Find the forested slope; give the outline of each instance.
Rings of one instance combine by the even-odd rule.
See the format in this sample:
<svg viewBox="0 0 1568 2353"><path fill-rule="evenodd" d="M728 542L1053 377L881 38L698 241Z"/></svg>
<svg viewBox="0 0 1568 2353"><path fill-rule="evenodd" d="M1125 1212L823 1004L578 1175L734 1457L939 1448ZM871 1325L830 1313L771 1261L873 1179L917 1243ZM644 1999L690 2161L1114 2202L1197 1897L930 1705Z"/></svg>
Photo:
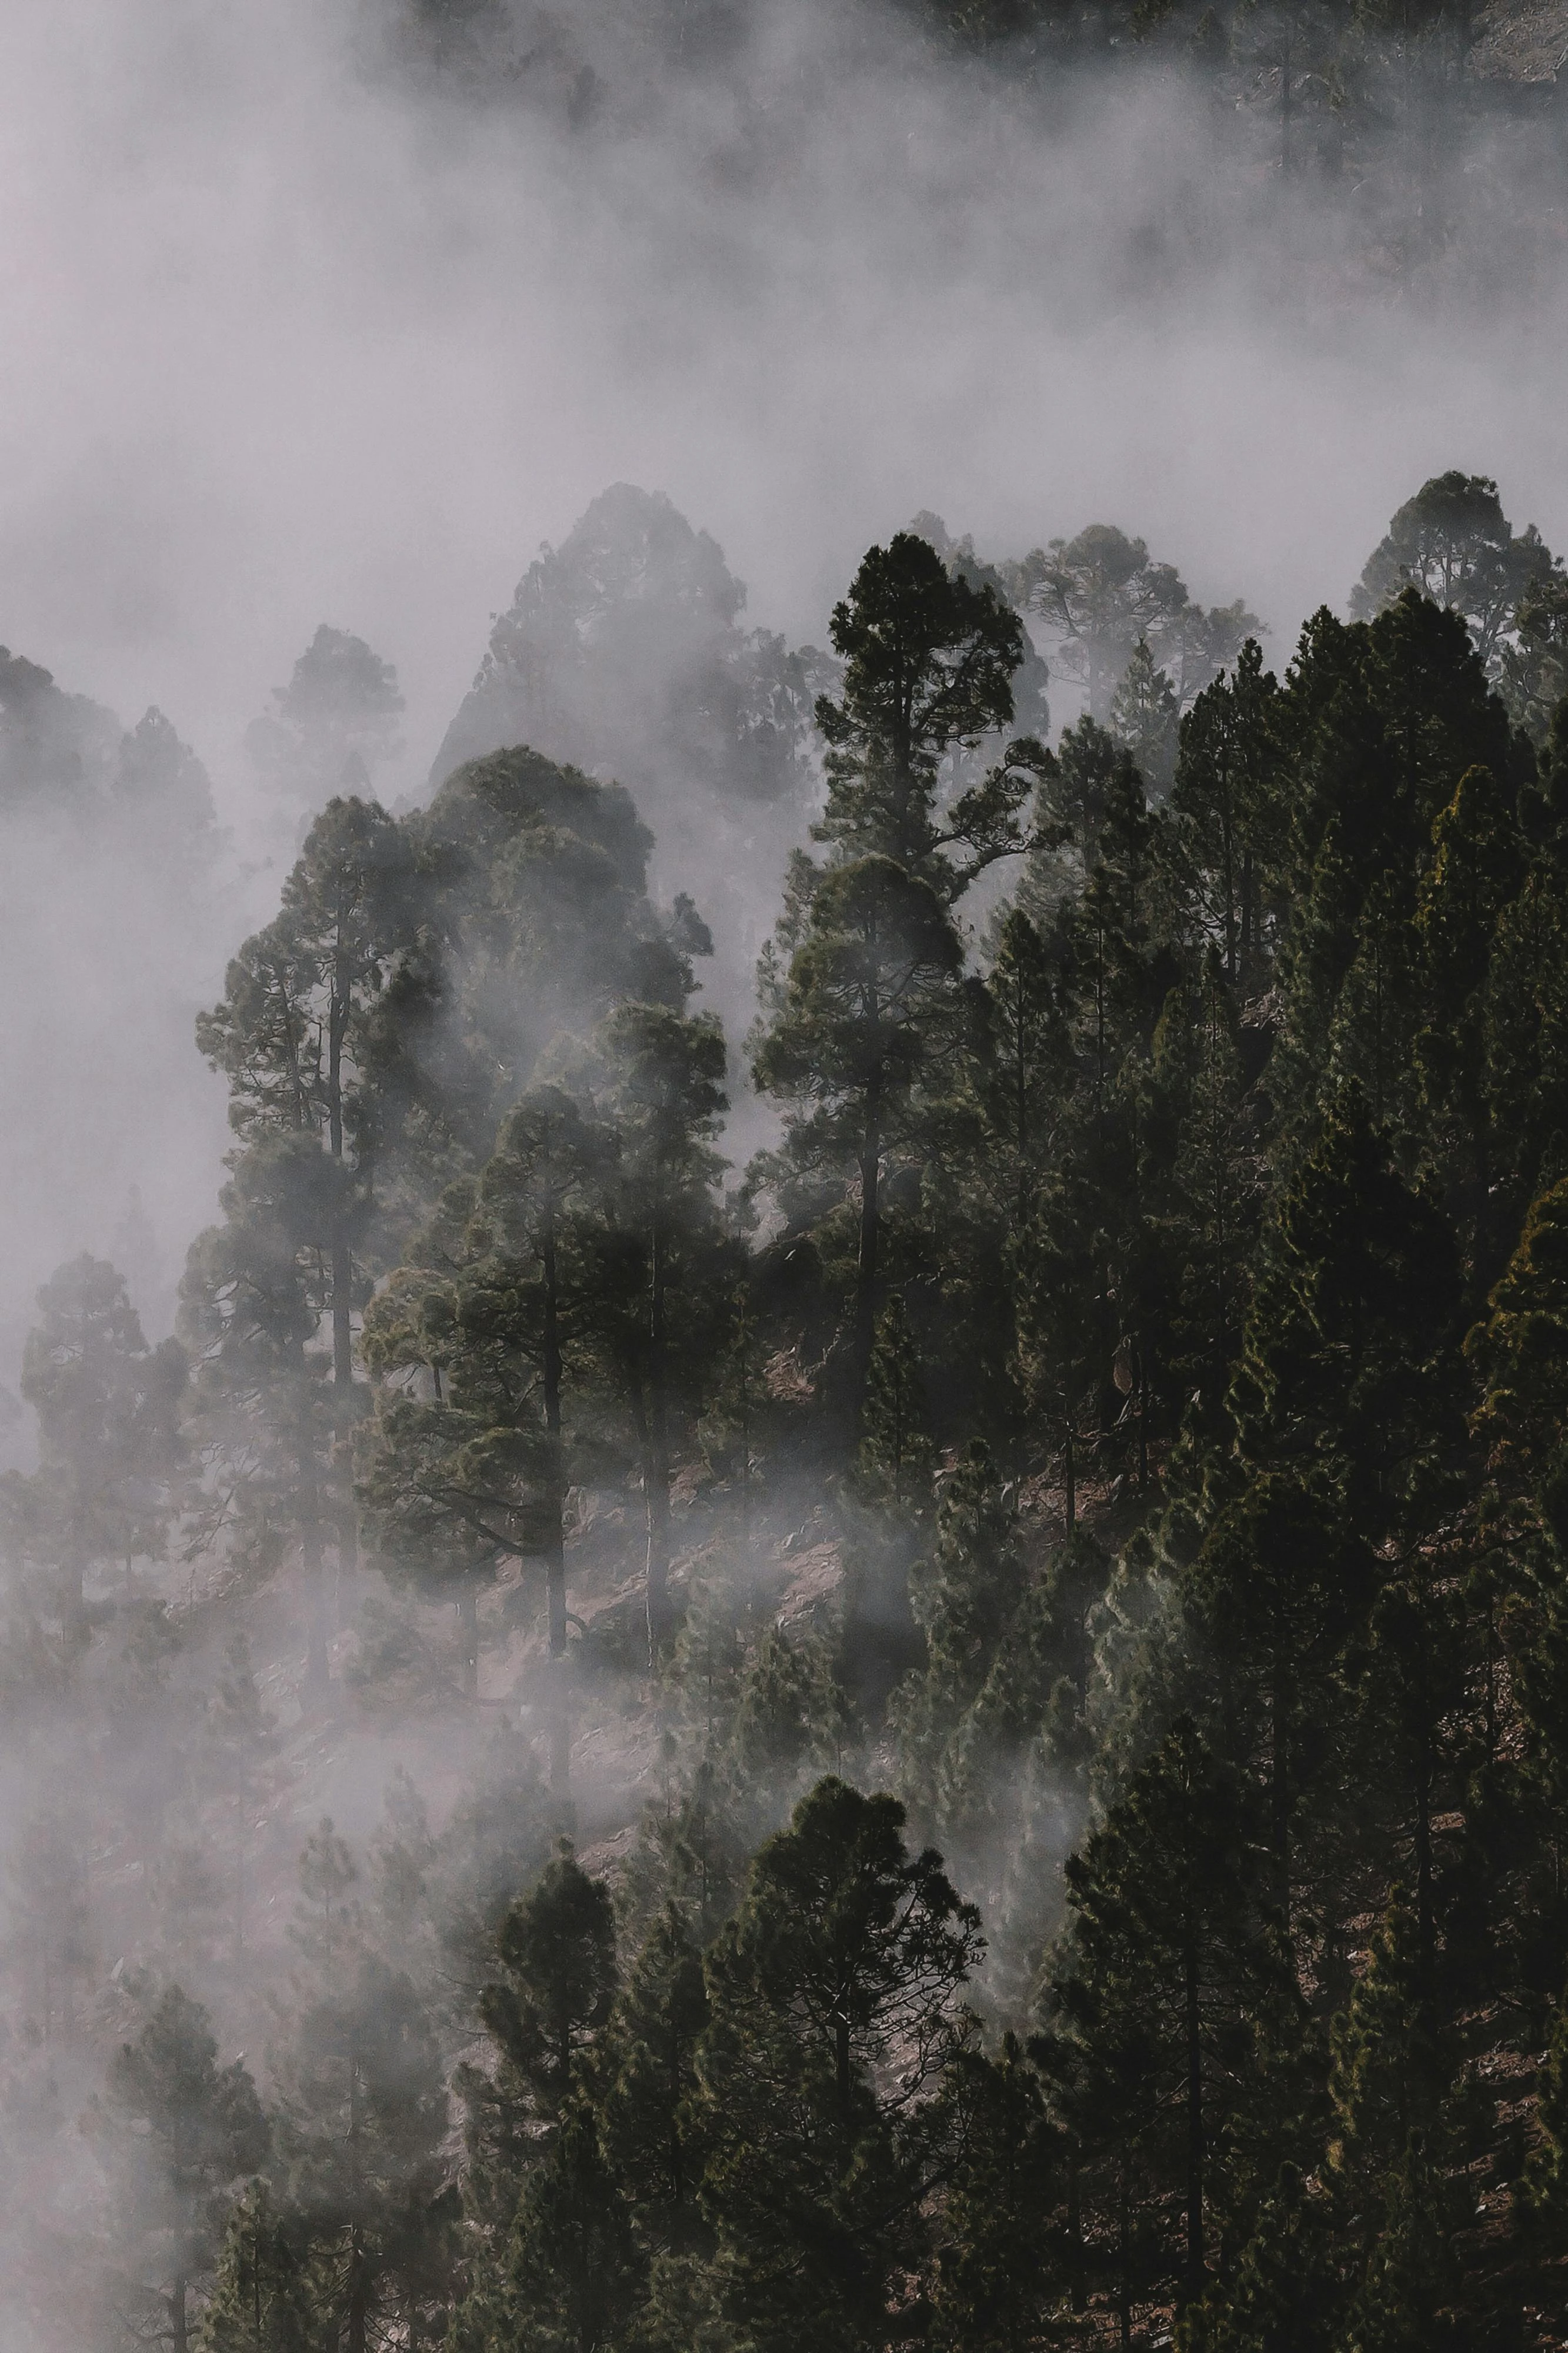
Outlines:
<svg viewBox="0 0 1568 2353"><path fill-rule="evenodd" d="M5 1973L5 2253L20 2341L205 2348L750 2353L811 2348L1545 2348L1568 2319L1568 596L1549 549L1506 522L1490 482L1449 474L1399 511L1342 619L1325 606L1274 668L1244 604L1198 607L1173 567L1107 525L1025 554L980 554L930 516L867 553L810 661L699 607L700 674L731 694L671 712L685 573L637 627L645 671L572 617L591 598L631 631L637 603L593 585L593 532L524 581L428 805L392 816L371 795L364 749L391 725L395 681L359 642L323 631L311 655L360 679L356 727L309 733L310 656L258 745L315 809L272 919L239 946L195 1045L227 1084L233 1144L218 1220L190 1248L176 1335L151 1347L119 1271L82 1254L47 1285L19 1375L40 1455L3 1482L5 1761L15 1832ZM764 658L795 716L767 823L800 818L747 1034L731 1037L698 987L735 906L649 888L650 807L697 742L688 807L748 806L733 682ZM569 761L574 698L631 744L649 670L648 799ZM765 1148L732 1166L725 1120L743 1082L774 1122ZM512 694L557 715L553 740L489 744ZM648 501L633 516L724 580L721 557ZM553 706L545 616L573 655ZM1046 671L1075 717L1049 741Z"/></svg>

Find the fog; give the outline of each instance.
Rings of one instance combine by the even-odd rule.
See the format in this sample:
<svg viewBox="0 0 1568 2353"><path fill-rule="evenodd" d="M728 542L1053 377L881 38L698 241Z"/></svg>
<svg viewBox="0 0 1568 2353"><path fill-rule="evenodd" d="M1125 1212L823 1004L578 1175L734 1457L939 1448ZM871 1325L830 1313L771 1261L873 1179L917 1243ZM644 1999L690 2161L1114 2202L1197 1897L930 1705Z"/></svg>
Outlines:
<svg viewBox="0 0 1568 2353"><path fill-rule="evenodd" d="M795 5L688 63L610 11L493 24L463 70L437 71L388 11L240 0L10 0L0 15L0 640L132 726L155 704L207 768L221 831L194 887L172 892L157 848L71 836L44 812L10 818L1 881L0 1389L12 1392L37 1285L78 1249L116 1258L154 1339L169 1330L184 1250L216 1210L226 1106L190 1038L238 942L273 913L297 837L245 757L244 734L323 620L395 664L407 711L376 788L389 807L426 797L432 764L521 576L610 483L664 491L747 586L742 623L817 646L863 549L928 509L997 558L1104 519L1142 536L1206 604L1242 596L1266 621L1268 659L1282 667L1304 616L1346 596L1394 506L1445 467L1496 476L1510 516L1568 542L1568 269L1536 225L1561 219L1563 156L1549 118L1500 113L1451 128L1442 251L1400 262L1352 191L1270 177L1268 105L1224 115L1158 63L1026 86L936 53L903 19ZM300 1806L268 1834L279 1873L300 1820L327 1803L360 1835L375 1821L391 1747L378 1736L300 1767ZM719 1005L739 1032L742 953L773 919L783 850L770 837L753 897L701 908L721 936ZM470 1742L457 1759L434 1737L426 1767L448 1807ZM810 1527L811 1496L781 1500L770 1537ZM6 1461L30 1460L30 1422L17 1409L0 1435ZM18 2309L5 2353L55 2353Z"/></svg>
<svg viewBox="0 0 1568 2353"><path fill-rule="evenodd" d="M541 541L558 543L595 492L618 479L662 490L720 544L750 594L745 618L815 642L864 544L928 507L991 552L1016 552L1100 518L1143 534L1202 596L1246 596L1283 660L1303 614L1343 596L1390 510L1424 475L1448 465L1497 473L1510 513L1566 536L1563 280L1531 241L1531 174L1560 169L1548 126L1481 127L1449 156L1459 231L1436 266L1391 271L1344 198L1300 177L1285 206L1267 184L1268 107L1245 136L1154 71L1031 93L931 58L899 23L781 11L755 38L679 75L610 14L501 41L529 69L443 77L409 69L392 20L332 9L16 0L0 28L6 364L0 415L0 637L128 722L155 702L204 758L242 854L255 828L239 738L321 618L358 633L398 668L408 707L402 769L379 780L387 798L417 790L500 609ZM47 1083L9 1082L12 1149L49 1165L47 1238L15 1238L7 1321L73 1241L107 1236L140 1182L172 1271L210 1198L222 1107L194 1060L159 1058L160 1133L175 1104L181 1147L119 1154L110 1187L79 1142L54 1152L50 1115L70 1057L39 1039ZM183 1026L276 882L274 871L200 941L165 942ZM48 1023L100 1032L104 1007L60 974ZM563 64L596 59L594 103L575 124Z"/></svg>
<svg viewBox="0 0 1568 2353"><path fill-rule="evenodd" d="M773 19L775 57L703 79L656 98L637 51L581 132L533 103L479 105L359 67L371 37L333 10L198 5L140 11L17 0L4 24L6 378L3 427L6 640L117 709L159 702L215 766L320 617L356 630L398 664L412 707L410 776L428 758L524 563L615 479L657 486L718 538L751 593L751 618L812 636L867 540L927 505L984 542L1025 545L1105 513L1173 554L1199 595L1236 584L1286 643L1303 610L1342 596L1394 502L1440 464L1497 472L1510 512L1563 535L1562 284L1536 274L1500 317L1469 303L1497 277L1489 248L1454 278L1403 284L1331 264L1341 236L1328 210L1286 235L1246 169L1211 163L1203 113L1155 82L1094 94L1043 131L1019 101L920 63L891 30L857 60L809 14ZM1518 259L1507 216L1476 230Z"/></svg>

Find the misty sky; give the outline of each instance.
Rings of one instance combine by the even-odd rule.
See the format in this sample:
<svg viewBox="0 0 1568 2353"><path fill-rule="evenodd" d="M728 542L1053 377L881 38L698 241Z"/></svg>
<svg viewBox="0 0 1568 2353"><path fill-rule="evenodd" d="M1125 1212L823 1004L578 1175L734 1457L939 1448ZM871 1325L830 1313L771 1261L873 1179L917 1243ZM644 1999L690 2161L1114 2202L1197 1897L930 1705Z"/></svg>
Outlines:
<svg viewBox="0 0 1568 2353"><path fill-rule="evenodd" d="M929 505L992 545L1019 547L1102 517L1144 533L1206 596L1244 594L1283 633L1324 596L1341 599L1394 502L1440 465L1496 471L1511 514L1568 539L1563 306L1537 300L1504 331L1382 300L1296 310L1312 268L1273 264L1253 194L1198 183L1203 135L1160 99L1128 94L1078 130L1026 138L1004 109L956 82L847 76L788 108L806 33L779 34L783 125L759 138L721 93L652 100L636 79L582 134L519 110L479 114L355 75L344 26L321 7L220 0L11 0L0 17L5 366L0 408L1 636L120 710L162 702L221 776L230 742L322 617L363 633L400 667L411 702L410 772L426 761L526 559L616 478L661 487L717 535L751 590L751 618L811 635L866 541Z"/></svg>

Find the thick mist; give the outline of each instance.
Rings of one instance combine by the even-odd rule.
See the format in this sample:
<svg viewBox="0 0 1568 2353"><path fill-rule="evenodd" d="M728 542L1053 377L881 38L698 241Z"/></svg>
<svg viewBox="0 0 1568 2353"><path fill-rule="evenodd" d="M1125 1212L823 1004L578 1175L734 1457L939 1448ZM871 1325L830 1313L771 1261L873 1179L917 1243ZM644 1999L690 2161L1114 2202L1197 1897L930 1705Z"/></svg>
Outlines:
<svg viewBox="0 0 1568 2353"><path fill-rule="evenodd" d="M488 17L479 47L444 67L390 5L15 0L0 15L0 642L94 704L103 798L72 814L71 785L0 810L0 1463L32 1461L32 1419L12 1393L38 1284L81 1249L115 1260L153 1342L170 1331L187 1245L214 1218L229 1135L224 1092L191 1038L240 941L274 914L304 816L264 786L245 738L323 621L395 665L405 706L374 786L389 809L423 805L452 757L490 744L462 730L486 649L533 565L612 484L666 494L746 590L730 622L816 649L863 551L927 510L996 561L1104 520L1142 537L1205 604L1245 598L1281 670L1304 617L1346 596L1394 508L1444 468L1494 476L1513 522L1568 541L1568 276L1541 225L1561 220L1562 152L1547 116L1453 118L1442 249L1400 258L1355 190L1272 176L1268 100L1224 111L1158 61L1027 80L939 53L905 17L793 5L691 54L611 7ZM384 1796L395 1763L471 1847L468 1891L542 1862L547 1813L530 1751L531 1585L487 1596L482 1719L449 1702L465 1668L449 1615L376 1593L361 1630L393 1694L380 1716L308 1725L294 1685L300 1614L285 1574L246 1619L260 1691L278 1719L255 1783L163 1793L163 1723L208 1726L233 1594L211 1558L154 1571L184 1630L165 1662L131 1569L93 1671L124 1712L83 1791L70 1713L40 1704L0 1763L0 1836L15 1852L0 1930L34 2017L32 1917L75 1918L55 1857L103 1840L88 2014L0 2050L11 2123L0 2138L0 2353L53 2353L100 2325L88 2288L66 2292L113 2169L79 2124L121 2031L155 1900L183 1925L163 1949L219 2014L226 2061L244 2038L259 2075L272 1980L295 1964L294 1857L324 1811L354 1843L364 1905L395 1918ZM753 951L776 917L784 858L809 817L809 781L719 849L681 797L681 745L647 747L632 691L614 713L574 710L544 750L631 783L652 827L655 895L691 888L719 947L699 977L739 1047ZM809 1636L829 1623L847 1556L807 1464L759 1509L753 1617ZM153 706L206 772L214 811L193 860L116 802L125 736ZM1007 1840L1058 1857L1081 1825L1047 1773L1003 1760L992 1810L1005 1828L962 1857L984 1901L1043 1928L1007 1875ZM573 1767L581 1830L626 1857L637 1791L657 1788L663 1753L651 1707L632 1725L591 1725ZM577 1630L626 1648L636 1508L582 1493L573 1555L601 1585ZM682 1519L692 1623L735 1567L732 1496ZM741 1159L759 1121L742 1098L727 1147Z"/></svg>
<svg viewBox="0 0 1568 2353"><path fill-rule="evenodd" d="M422 783L500 612L541 541L559 542L595 493L617 479L668 491L750 589L744 618L816 643L863 545L925 507L999 554L1107 518L1145 536L1202 596L1245 596L1283 659L1304 612L1343 596L1390 510L1422 477L1449 464L1497 474L1509 512L1563 537L1564 290L1527 232L1533 173L1552 166L1551 128L1466 129L1448 174L1463 196L1453 248L1430 268L1390 271L1346 200L1300 176L1283 206L1267 178L1268 109L1244 138L1169 76L1084 77L1038 93L934 57L899 22L790 11L681 71L616 17L586 14L566 36L496 35L507 69L442 77L411 59L395 18L330 9L19 4L0 27L7 365L0 432L3 639L132 723L156 702L205 761L240 863L285 856L238 753L242 734L321 619L360 634L397 668L408 705L402 768L377 780L389 801ZM171 1274L215 1182L222 1109L177 1036L277 882L266 868L204 938L152 918L100 969L98 898L121 886L87 867L77 876L70 954L19 956L10 982L8 1328L49 1265L82 1239L104 1248L139 1184ZM130 965L136 1080L95 1151L85 1075L124 1000L117 959ZM25 893L24 924L53 933L54 888Z"/></svg>

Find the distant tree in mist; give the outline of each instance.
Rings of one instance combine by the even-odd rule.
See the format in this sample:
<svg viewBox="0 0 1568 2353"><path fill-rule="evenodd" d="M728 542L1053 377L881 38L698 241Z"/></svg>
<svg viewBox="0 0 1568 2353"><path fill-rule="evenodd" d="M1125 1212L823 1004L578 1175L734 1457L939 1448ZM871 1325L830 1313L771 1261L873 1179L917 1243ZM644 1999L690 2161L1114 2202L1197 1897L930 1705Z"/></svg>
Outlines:
<svg viewBox="0 0 1568 2353"><path fill-rule="evenodd" d="M1155 797L1168 790L1175 769L1180 710L1177 693L1165 671L1156 666L1145 638L1139 638L1110 704L1110 726L1116 738L1127 747Z"/></svg>
<svg viewBox="0 0 1568 2353"><path fill-rule="evenodd" d="M222 2067L205 2010L174 1985L160 1997L138 2036L122 2045L109 2072L107 2104L110 2114L132 2128L121 2144L121 2171L129 2228L147 2269L123 2283L121 2316L132 2335L186 2353L194 2336L191 2300L212 2271L224 2223L224 2196L263 2163L271 2137L250 2076L241 2060Z"/></svg>
<svg viewBox="0 0 1568 2353"><path fill-rule="evenodd" d="M426 2300L449 2292L450 2201L444 2200L448 2107L445 2073L429 2015L411 1980L370 1953L348 1950L319 1985L311 1983L276 2063L278 2155L316 2327L348 2353L365 2353L390 2325L419 2326Z"/></svg>
<svg viewBox="0 0 1568 2353"><path fill-rule="evenodd" d="M1500 675L1527 606L1540 612L1561 581L1562 567L1533 525L1516 534L1503 512L1495 480L1455 470L1432 478L1394 513L1386 534L1369 558L1350 600L1353 618L1370 619L1394 603L1408 586L1434 601L1463 615L1479 654L1493 678Z"/></svg>
<svg viewBox="0 0 1568 2353"><path fill-rule="evenodd" d="M509 744L523 743L553 759L620 776L663 839L673 821L685 832L673 793L693 788L761 805L784 797L796 806L809 779L811 701L819 682L810 654L789 654L782 638L737 626L746 596L710 534L692 529L666 496L619 483L596 498L558 549L545 547L520 583L512 607L498 622L473 688L447 733L432 771L438 783L460 762Z"/></svg>
<svg viewBox="0 0 1568 2353"><path fill-rule="evenodd" d="M377 1091L374 1017L378 994L416 944L419 918L413 857L405 835L375 803L335 797L312 826L274 923L246 944L228 969L225 1000L197 1019L197 1046L230 1082L230 1124L240 1139L227 1203L230 1231L206 1245L208 1294L204 1310L195 1255L186 1293L205 1352L201 1396L212 1399L225 1366L234 1369L235 1319L221 1304L235 1302L247 1243L233 1230L236 1216L251 1211L249 1265L259 1271L258 1248L270 1259L276 1339L289 1369L278 1406L300 1442L320 1447L330 1421L336 1446L335 1500L329 1505L317 1475L318 1508L333 1521L346 1600L357 1545L348 1464L355 1411L352 1318L363 1284L354 1259L372 1213L374 1182L384 1124ZM331 1316L331 1397L308 1405L317 1367L308 1358L317 1316ZM265 1414L263 1392L253 1385L260 1363L251 1351L242 1383ZM308 1552L320 1546L320 1530L300 1525ZM252 1281L249 1297L259 1306L264 1285Z"/></svg>
<svg viewBox="0 0 1568 2353"><path fill-rule="evenodd" d="M121 738L111 788L113 809L138 844L174 860L180 868L199 862L214 849L215 818L210 780L203 765L162 712L151 706L135 727Z"/></svg>
<svg viewBox="0 0 1568 2353"><path fill-rule="evenodd" d="M189 1373L185 1353L174 1340L149 1349L122 1278L111 1265L84 1253L59 1269L37 1296L42 1318L25 1344L21 1393L39 1417L39 1468L32 1475L7 1473L18 1532L26 1551L58 1573L58 1607L70 1629L84 1625L84 1582L90 1569L110 1563L128 1568L136 1556L161 1558L182 1499L180 1483L186 1463L182 1416Z"/></svg>
<svg viewBox="0 0 1568 2353"><path fill-rule="evenodd" d="M712 1188L721 1165L710 1145L724 1103L724 1039L716 1019L685 1013L694 984L689 951L706 952L707 932L685 902L662 936L645 941L629 978L642 989L613 1008L554 1077L536 1082L511 1108L476 1185L455 1186L367 1318L366 1355L384 1383L362 1447L362 1492L381 1545L427 1591L452 1589L464 1617L470 1681L477 1678L477 1592L510 1554L543 1558L550 1654L559 1662L567 1645L563 1508L571 1456L589 1430L604 1443L606 1418L622 1422L644 1487L649 1641L653 1652L668 1639L668 1489L676 1429L700 1407L722 1277Z"/></svg>
<svg viewBox="0 0 1568 2353"><path fill-rule="evenodd" d="M713 1144L727 1105L724 1037L715 1016L690 1016L683 1007L627 1003L605 1018L595 1041L616 1144L615 1176L605 1202L595 1343L606 1377L629 1417L644 1493L647 1636L649 1665L655 1664L674 1631L667 1581L671 1556L669 1491L678 1432L698 1416L712 1381L728 1267L721 1249L715 1190L722 1166Z"/></svg>
<svg viewBox="0 0 1568 2353"><path fill-rule="evenodd" d="M11 806L36 805L68 813L85 810L94 805L111 771L121 731L111 713L86 697L60 690L49 670L0 646L0 793Z"/></svg>
<svg viewBox="0 0 1568 2353"><path fill-rule="evenodd" d="M397 728L405 707L394 666L384 662L361 638L322 624L295 665L289 685L272 691L268 710L252 723L246 736L247 753L257 774L274 790L309 809L321 807L334 795L363 795L373 782L374 772L398 753Z"/></svg>
<svg viewBox="0 0 1568 2353"><path fill-rule="evenodd" d="M1206 610L1194 603L1174 565L1153 562L1142 539L1131 539L1114 526L1096 523L1069 540L1055 540L1006 569L1020 610L1037 616L1051 636L1056 670L1082 687L1088 714L1103 724L1109 721L1113 696L1141 641L1147 646L1156 667L1169 674L1178 703L1184 706L1227 663L1259 624L1241 602Z"/></svg>
<svg viewBox="0 0 1568 2353"><path fill-rule="evenodd" d="M836 664L812 649L792 649L779 634L740 626L746 594L710 534L694 529L663 495L618 483L595 500L558 548L546 547L521 581L511 607L497 621L472 689L450 724L431 771L437 785L461 762L518 745L626 786L657 840L657 870L664 894L687 890L722 923L710 988L726 1018L747 1002L757 910L755 878L785 856L820 788L819 749L812 723L815 698L833 679Z"/></svg>
<svg viewBox="0 0 1568 2353"><path fill-rule="evenodd" d="M449 775L428 807L401 824L433 892L427 961L410 967L385 1002L383 1035L409 1112L404 1133L408 1182L422 1186L409 1205L422 1220L458 1166L472 1170L489 1155L501 1118L532 1079L540 1057L560 1032L583 1033L622 995L647 995L665 955L661 923L647 894L651 838L628 791L520 746L470 761Z"/></svg>

